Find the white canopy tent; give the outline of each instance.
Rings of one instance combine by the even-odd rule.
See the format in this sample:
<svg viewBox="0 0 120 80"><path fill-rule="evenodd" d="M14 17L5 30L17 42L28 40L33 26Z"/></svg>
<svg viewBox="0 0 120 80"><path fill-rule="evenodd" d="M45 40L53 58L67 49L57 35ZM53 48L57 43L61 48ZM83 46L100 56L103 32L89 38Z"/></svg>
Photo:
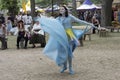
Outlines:
<svg viewBox="0 0 120 80"><path fill-rule="evenodd" d="M89 9L101 9L101 7L99 7L94 4L89 0L85 0L81 6L76 9L79 10L83 10L86 9L84 10Z"/></svg>

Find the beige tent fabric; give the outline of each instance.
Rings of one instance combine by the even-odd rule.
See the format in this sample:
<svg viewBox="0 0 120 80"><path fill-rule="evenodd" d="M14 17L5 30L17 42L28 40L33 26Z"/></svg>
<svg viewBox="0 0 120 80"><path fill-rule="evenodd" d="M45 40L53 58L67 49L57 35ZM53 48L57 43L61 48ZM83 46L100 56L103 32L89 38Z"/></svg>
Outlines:
<svg viewBox="0 0 120 80"><path fill-rule="evenodd" d="M120 0L114 0L113 3L120 3Z"/></svg>

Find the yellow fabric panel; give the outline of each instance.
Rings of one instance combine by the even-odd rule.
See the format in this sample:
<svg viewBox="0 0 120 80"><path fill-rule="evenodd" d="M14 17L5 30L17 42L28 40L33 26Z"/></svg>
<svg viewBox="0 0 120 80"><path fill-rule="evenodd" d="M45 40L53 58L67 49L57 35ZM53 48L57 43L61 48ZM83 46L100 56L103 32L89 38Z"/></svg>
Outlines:
<svg viewBox="0 0 120 80"><path fill-rule="evenodd" d="M71 38L69 39L74 39L75 37L74 33L73 33L72 29L68 28L70 29L66 29L66 31L67 35Z"/></svg>
<svg viewBox="0 0 120 80"><path fill-rule="evenodd" d="M27 13L26 7L26 3L25 0L22 0L22 7L25 13Z"/></svg>

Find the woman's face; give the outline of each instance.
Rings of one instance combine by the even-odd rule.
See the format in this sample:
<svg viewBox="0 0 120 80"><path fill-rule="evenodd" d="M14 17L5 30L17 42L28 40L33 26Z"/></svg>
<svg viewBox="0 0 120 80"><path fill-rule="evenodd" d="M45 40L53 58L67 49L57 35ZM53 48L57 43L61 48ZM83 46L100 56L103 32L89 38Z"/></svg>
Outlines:
<svg viewBox="0 0 120 80"><path fill-rule="evenodd" d="M60 7L60 13L63 14L65 13L65 11L64 7Z"/></svg>
<svg viewBox="0 0 120 80"><path fill-rule="evenodd" d="M21 28L23 28L23 22L19 22L20 29Z"/></svg>
<svg viewBox="0 0 120 80"><path fill-rule="evenodd" d="M18 23L21 25L24 23L22 22Z"/></svg>

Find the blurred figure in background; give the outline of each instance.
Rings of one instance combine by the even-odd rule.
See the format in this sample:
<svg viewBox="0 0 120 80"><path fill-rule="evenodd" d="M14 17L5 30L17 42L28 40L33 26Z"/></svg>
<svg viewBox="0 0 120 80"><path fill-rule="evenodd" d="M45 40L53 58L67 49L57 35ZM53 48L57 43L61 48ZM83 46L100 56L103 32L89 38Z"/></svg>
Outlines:
<svg viewBox="0 0 120 80"><path fill-rule="evenodd" d="M24 38L25 42L24 48L27 49L28 36L28 34L26 30L25 29L24 24L22 20L21 19L18 23L18 30L17 43L17 49L19 49L19 43L22 38L23 40Z"/></svg>
<svg viewBox="0 0 120 80"><path fill-rule="evenodd" d="M3 25L4 23L5 25L5 18L2 13L1 15L0 13L0 19Z"/></svg>
<svg viewBox="0 0 120 80"><path fill-rule="evenodd" d="M35 45L36 43L40 43L41 45L41 47L45 47L46 44L45 35L44 31L41 29L41 26L39 20L35 20L35 22L31 31L31 33L30 44L33 44L32 48L33 48L37 47Z"/></svg>
<svg viewBox="0 0 120 80"><path fill-rule="evenodd" d="M96 17L96 16L95 14L92 18L92 23L93 23L95 27L93 27L92 33L95 34L96 32L96 28L94 28L99 26L99 21Z"/></svg>
<svg viewBox="0 0 120 80"><path fill-rule="evenodd" d="M120 22L120 7L118 10L118 15L117 13L118 19L119 24Z"/></svg>
<svg viewBox="0 0 120 80"><path fill-rule="evenodd" d="M1 19L0 22L0 40L2 44L1 47L2 50L7 49L6 34L6 28L4 24L3 26Z"/></svg>
<svg viewBox="0 0 120 80"><path fill-rule="evenodd" d="M7 31L7 35L10 35L10 31L12 28L12 23L10 19L8 19L6 25Z"/></svg>

